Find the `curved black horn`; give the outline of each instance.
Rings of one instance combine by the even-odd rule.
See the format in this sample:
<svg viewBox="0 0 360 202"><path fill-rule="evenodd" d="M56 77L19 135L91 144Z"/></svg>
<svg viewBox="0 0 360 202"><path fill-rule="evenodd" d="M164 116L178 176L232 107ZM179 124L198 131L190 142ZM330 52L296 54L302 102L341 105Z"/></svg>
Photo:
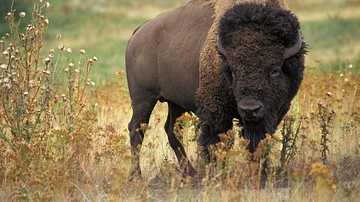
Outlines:
<svg viewBox="0 0 360 202"><path fill-rule="evenodd" d="M286 59L294 55L301 49L302 43L302 36L300 30L298 30L297 39L296 43L290 47L285 49L284 55L284 59Z"/></svg>
<svg viewBox="0 0 360 202"><path fill-rule="evenodd" d="M225 56L226 56L226 53L224 48L220 40L219 35L217 38L217 48L219 52Z"/></svg>

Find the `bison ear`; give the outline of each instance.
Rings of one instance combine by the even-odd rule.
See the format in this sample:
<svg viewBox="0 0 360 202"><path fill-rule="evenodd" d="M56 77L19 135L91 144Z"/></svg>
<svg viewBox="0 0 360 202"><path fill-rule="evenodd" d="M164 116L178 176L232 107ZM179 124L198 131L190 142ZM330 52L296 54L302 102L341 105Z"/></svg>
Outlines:
<svg viewBox="0 0 360 202"><path fill-rule="evenodd" d="M226 58L226 52L223 46L219 36L217 38L217 49L221 55L225 56Z"/></svg>

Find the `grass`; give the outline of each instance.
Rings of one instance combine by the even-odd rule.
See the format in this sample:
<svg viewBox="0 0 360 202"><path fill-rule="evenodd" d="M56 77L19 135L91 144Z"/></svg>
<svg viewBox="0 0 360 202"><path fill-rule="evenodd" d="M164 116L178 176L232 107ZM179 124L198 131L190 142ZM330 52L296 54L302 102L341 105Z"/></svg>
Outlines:
<svg viewBox="0 0 360 202"><path fill-rule="evenodd" d="M26 61L26 54L21 54L18 60L8 60L9 55L0 55L0 65L13 64L12 71L0 69L1 88L0 127L0 200L5 201L215 201L354 201L360 200L360 108L359 99L360 69L358 49L359 41L359 15L355 12L360 5L355 1L316 1L308 0L291 2L290 6L301 20L304 36L309 43L310 49L304 81L290 111L273 138L268 138L257 153L261 161L264 150L270 153L269 182L265 189L259 189L259 163L248 161L250 157L245 148L246 142L237 136L239 128L235 128L222 136L224 142L235 141L234 146L227 152L220 150L213 151L221 162L207 167L196 161L195 118L186 113L180 120L177 130L191 159L202 174L202 179L182 180L176 159L168 143L163 127L166 117L166 104L158 103L148 126L141 153L142 180L129 182L130 152L127 125L131 115L131 108L124 76L124 49L133 29L144 20L152 17L161 11L178 5L184 1L147 0L139 1L100 1L90 0L85 2L65 0L51 2L51 8L41 10L45 16L49 16L49 26L39 26L44 32L35 43L44 45L31 47L33 58L41 58L24 67L19 61ZM1 53L10 46L11 36L5 45L0 45ZM9 89L4 83L4 78L8 78L14 85ZM27 94L37 98L27 103ZM31 86L27 76L38 82ZM85 69L91 60L90 75ZM97 84L94 89L89 85L93 80ZM66 48L62 50L58 49L59 44L64 44ZM73 49L70 55L66 51L69 46ZM81 74L76 66L81 61ZM63 36L59 39L55 39L59 32ZM19 10L14 15L16 23ZM15 45L22 51L21 44ZM36 18L41 22L46 22L41 18ZM22 72L18 76L12 72ZM95 63L93 56L99 58ZM28 8L26 17L31 13ZM37 66L41 71L35 71Z"/></svg>
<svg viewBox="0 0 360 202"><path fill-rule="evenodd" d="M88 50L89 55L96 55L99 59L97 65L93 70L91 77L97 83L101 83L112 78L115 72L120 70L124 70L124 51L128 40L131 35L133 30L144 21L151 18L164 11L186 2L185 0L170 1L156 0L129 1L125 0L109 2L110 1L98 1L90 0L85 2L66 0L62 1L53 1L48 13L50 20L50 24L46 36L47 41L45 50L56 47L60 44L65 44L77 50L82 49ZM360 40L358 36L360 31L359 20L360 16L357 12L360 6L356 1L349 0L345 1L334 0L330 1L317 1L307 0L305 1L289 1L289 7L298 15L302 25L302 32L309 45L310 53L306 61L308 66L316 66L322 71L338 70L350 64L356 66L360 66ZM27 3L24 5L19 3L19 9L32 10L32 3ZM62 35L61 39L55 40L58 33ZM5 24L3 17L0 21L1 25Z"/></svg>

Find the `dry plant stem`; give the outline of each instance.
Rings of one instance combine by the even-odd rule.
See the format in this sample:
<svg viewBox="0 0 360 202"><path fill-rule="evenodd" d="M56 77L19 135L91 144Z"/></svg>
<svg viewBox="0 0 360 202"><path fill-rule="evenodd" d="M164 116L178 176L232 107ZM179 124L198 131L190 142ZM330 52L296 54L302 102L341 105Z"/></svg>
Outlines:
<svg viewBox="0 0 360 202"><path fill-rule="evenodd" d="M78 61L77 72L76 78L77 82L77 97L80 98L80 92L81 94L80 90L81 92L80 88L81 90L81 76L80 78L81 73L82 61L81 63L82 59L82 55L81 53L78 60L79 62ZM80 100L82 99L78 99Z"/></svg>

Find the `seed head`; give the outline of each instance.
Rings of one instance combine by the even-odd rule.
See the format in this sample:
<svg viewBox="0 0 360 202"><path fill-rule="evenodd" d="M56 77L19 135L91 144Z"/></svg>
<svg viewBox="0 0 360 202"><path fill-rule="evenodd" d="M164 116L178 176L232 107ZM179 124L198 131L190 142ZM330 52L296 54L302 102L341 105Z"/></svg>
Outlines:
<svg viewBox="0 0 360 202"><path fill-rule="evenodd" d="M73 63L69 63L69 67L74 67L74 64Z"/></svg>
<svg viewBox="0 0 360 202"><path fill-rule="evenodd" d="M2 64L0 67L2 69L7 69L8 65L6 64Z"/></svg>
<svg viewBox="0 0 360 202"><path fill-rule="evenodd" d="M44 21L46 26L47 25L49 24L49 19L46 18Z"/></svg>
<svg viewBox="0 0 360 202"><path fill-rule="evenodd" d="M45 3L45 8L49 8L50 7L50 3L48 2Z"/></svg>
<svg viewBox="0 0 360 202"><path fill-rule="evenodd" d="M8 12L5 18L5 20L10 20L10 19L12 15L12 13Z"/></svg>
<svg viewBox="0 0 360 202"><path fill-rule="evenodd" d="M7 83L3 86L6 87L4 88L11 89L11 84Z"/></svg>
<svg viewBox="0 0 360 202"><path fill-rule="evenodd" d="M61 39L62 36L61 33L57 33L56 35L56 39Z"/></svg>
<svg viewBox="0 0 360 202"><path fill-rule="evenodd" d="M72 49L71 48L67 48L66 51L69 55L70 54L72 53Z"/></svg>
<svg viewBox="0 0 360 202"><path fill-rule="evenodd" d="M50 75L50 71L48 70L43 70L43 73L47 75Z"/></svg>
<svg viewBox="0 0 360 202"><path fill-rule="evenodd" d="M2 55L3 54L5 56L9 55L9 53L7 50L3 51Z"/></svg>
<svg viewBox="0 0 360 202"><path fill-rule="evenodd" d="M336 191L337 187L338 186L334 183L331 184L331 189L334 191Z"/></svg>
<svg viewBox="0 0 360 202"><path fill-rule="evenodd" d="M85 54L87 52L83 49L81 49L80 52L81 54Z"/></svg>
<svg viewBox="0 0 360 202"><path fill-rule="evenodd" d="M25 95L23 96L27 96L29 94L26 90L23 94Z"/></svg>
<svg viewBox="0 0 360 202"><path fill-rule="evenodd" d="M48 56L47 58L45 58L44 62L46 63L44 64L49 64L51 60Z"/></svg>
<svg viewBox="0 0 360 202"><path fill-rule="evenodd" d="M65 47L64 44L60 44L58 47L59 50L64 50Z"/></svg>
<svg viewBox="0 0 360 202"><path fill-rule="evenodd" d="M97 61L98 59L95 55L93 58L94 61Z"/></svg>
<svg viewBox="0 0 360 202"><path fill-rule="evenodd" d="M20 12L19 14L20 18L22 18L26 16L26 13L24 12Z"/></svg>

